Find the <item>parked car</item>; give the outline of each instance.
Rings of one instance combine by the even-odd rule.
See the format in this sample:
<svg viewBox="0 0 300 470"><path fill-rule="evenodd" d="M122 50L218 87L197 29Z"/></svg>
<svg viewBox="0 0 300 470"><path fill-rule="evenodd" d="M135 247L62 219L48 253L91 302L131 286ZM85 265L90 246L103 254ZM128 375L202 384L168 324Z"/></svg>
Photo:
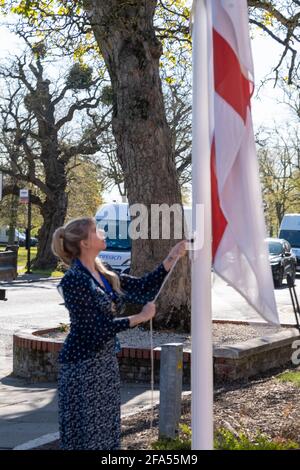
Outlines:
<svg viewBox="0 0 300 470"><path fill-rule="evenodd" d="M31 237L30 242L32 247L33 245L34 247L38 245L38 239L34 237Z"/></svg>
<svg viewBox="0 0 300 470"><path fill-rule="evenodd" d="M2 226L4 227L0 227L0 244L3 245L7 245L9 240L9 226ZM26 239L25 234L21 233L19 230L15 229L14 234L14 239L13 243L17 244L21 244L22 241Z"/></svg>
<svg viewBox="0 0 300 470"><path fill-rule="evenodd" d="M21 233L22 237L19 236L19 246L24 247L26 246L26 235ZM38 242L38 239L34 237L31 237L30 240L30 246L37 246Z"/></svg>
<svg viewBox="0 0 300 470"><path fill-rule="evenodd" d="M19 247L20 246L25 246L26 242L26 235L23 233L19 233L18 240Z"/></svg>
<svg viewBox="0 0 300 470"><path fill-rule="evenodd" d="M285 214L282 220L280 227L279 234L279 238L283 238L289 242L291 246L293 254L297 257L297 270L300 271L300 214L294 213L292 214Z"/></svg>
<svg viewBox="0 0 300 470"><path fill-rule="evenodd" d="M269 258L272 271L273 279L275 287L281 287L283 280L290 276L292 282L294 285L296 274L296 269L297 261L296 257L291 250L291 246L289 242L285 239L273 238L267 238L266 240L268 244L269 252Z"/></svg>

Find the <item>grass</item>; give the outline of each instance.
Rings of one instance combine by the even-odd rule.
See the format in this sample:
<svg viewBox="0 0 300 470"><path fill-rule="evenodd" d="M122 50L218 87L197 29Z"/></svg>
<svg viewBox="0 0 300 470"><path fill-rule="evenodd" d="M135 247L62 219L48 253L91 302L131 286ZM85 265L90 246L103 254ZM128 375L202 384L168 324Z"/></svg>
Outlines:
<svg viewBox="0 0 300 470"><path fill-rule="evenodd" d="M216 431L214 439L214 450L280 450L299 449L299 444L294 441L282 439L283 438L273 439L273 440L262 434L257 433L254 439L250 440L243 432L236 435L226 429L221 428ZM152 449L157 450L187 450L191 449L191 429L186 425L180 426L180 435L175 439L159 439L152 444Z"/></svg>
<svg viewBox="0 0 300 470"><path fill-rule="evenodd" d="M300 371L288 371L281 374L277 377L278 380L282 382L290 382L299 387L300 387Z"/></svg>
<svg viewBox="0 0 300 470"><path fill-rule="evenodd" d="M280 438L275 439L271 439L261 433L257 433L255 437L251 440L242 432L236 436L227 429L218 429L215 435L214 444L214 448L217 450L284 450L299 449L299 444L294 441Z"/></svg>
<svg viewBox="0 0 300 470"><path fill-rule="evenodd" d="M21 269L25 268L27 261L27 251L25 247L19 247L18 254L18 270ZM36 256L37 252L37 247L31 247L31 259L32 259Z"/></svg>
<svg viewBox="0 0 300 470"><path fill-rule="evenodd" d="M27 251L25 247L20 247L18 251L18 274L23 274L26 272L27 256ZM50 269L42 270L34 269L33 267L32 271L34 274L38 274L47 277L59 277L63 275L63 272ZM35 257L37 253L37 247L31 247L31 259L32 261Z"/></svg>

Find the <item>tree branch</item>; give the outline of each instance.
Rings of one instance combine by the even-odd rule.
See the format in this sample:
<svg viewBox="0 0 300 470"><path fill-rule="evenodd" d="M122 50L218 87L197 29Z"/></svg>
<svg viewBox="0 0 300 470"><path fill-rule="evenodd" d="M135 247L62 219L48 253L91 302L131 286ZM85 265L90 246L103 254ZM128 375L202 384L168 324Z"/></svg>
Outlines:
<svg viewBox="0 0 300 470"><path fill-rule="evenodd" d="M89 103L95 99L96 98L92 97L77 103L73 104L70 108L66 116L61 119L57 122L55 126L57 130L61 129L66 123L71 121L73 118L75 111L78 111L86 109L96 109L100 102L100 98L96 99L96 101L93 105Z"/></svg>

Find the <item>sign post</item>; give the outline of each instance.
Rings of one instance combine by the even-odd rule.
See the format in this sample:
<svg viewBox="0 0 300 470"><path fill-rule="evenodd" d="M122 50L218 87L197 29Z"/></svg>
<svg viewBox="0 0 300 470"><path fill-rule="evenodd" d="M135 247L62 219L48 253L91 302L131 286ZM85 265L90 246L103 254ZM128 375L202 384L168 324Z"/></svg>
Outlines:
<svg viewBox="0 0 300 470"><path fill-rule="evenodd" d="M0 170L0 201L2 200L3 188L3 174Z"/></svg>

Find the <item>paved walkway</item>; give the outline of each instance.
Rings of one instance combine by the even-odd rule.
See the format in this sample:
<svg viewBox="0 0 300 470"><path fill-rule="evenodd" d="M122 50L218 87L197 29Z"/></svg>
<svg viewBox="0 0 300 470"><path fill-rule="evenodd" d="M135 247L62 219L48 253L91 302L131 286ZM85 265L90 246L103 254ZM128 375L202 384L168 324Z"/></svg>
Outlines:
<svg viewBox="0 0 300 470"><path fill-rule="evenodd" d="M15 280L13 281L3 281L2 280L1 285L6 286L11 286L15 284L19 284L27 282L29 283L32 282L38 282L47 281L58 280L63 276L59 277L53 277L40 274L33 273L29 274L23 273L24 274L19 274Z"/></svg>
<svg viewBox="0 0 300 470"><path fill-rule="evenodd" d="M28 384L24 380L15 378L9 375L11 370L8 362L6 360L6 370L3 366L0 373L0 450L7 450L23 444L46 435L58 432L57 399L57 394L56 383ZM122 386L121 393L122 406L121 408L122 416L135 413L146 407L151 406L151 392L149 384L144 385L140 384L127 384ZM154 389L154 403L157 403L159 399L159 391ZM5 358L0 357L1 365Z"/></svg>

